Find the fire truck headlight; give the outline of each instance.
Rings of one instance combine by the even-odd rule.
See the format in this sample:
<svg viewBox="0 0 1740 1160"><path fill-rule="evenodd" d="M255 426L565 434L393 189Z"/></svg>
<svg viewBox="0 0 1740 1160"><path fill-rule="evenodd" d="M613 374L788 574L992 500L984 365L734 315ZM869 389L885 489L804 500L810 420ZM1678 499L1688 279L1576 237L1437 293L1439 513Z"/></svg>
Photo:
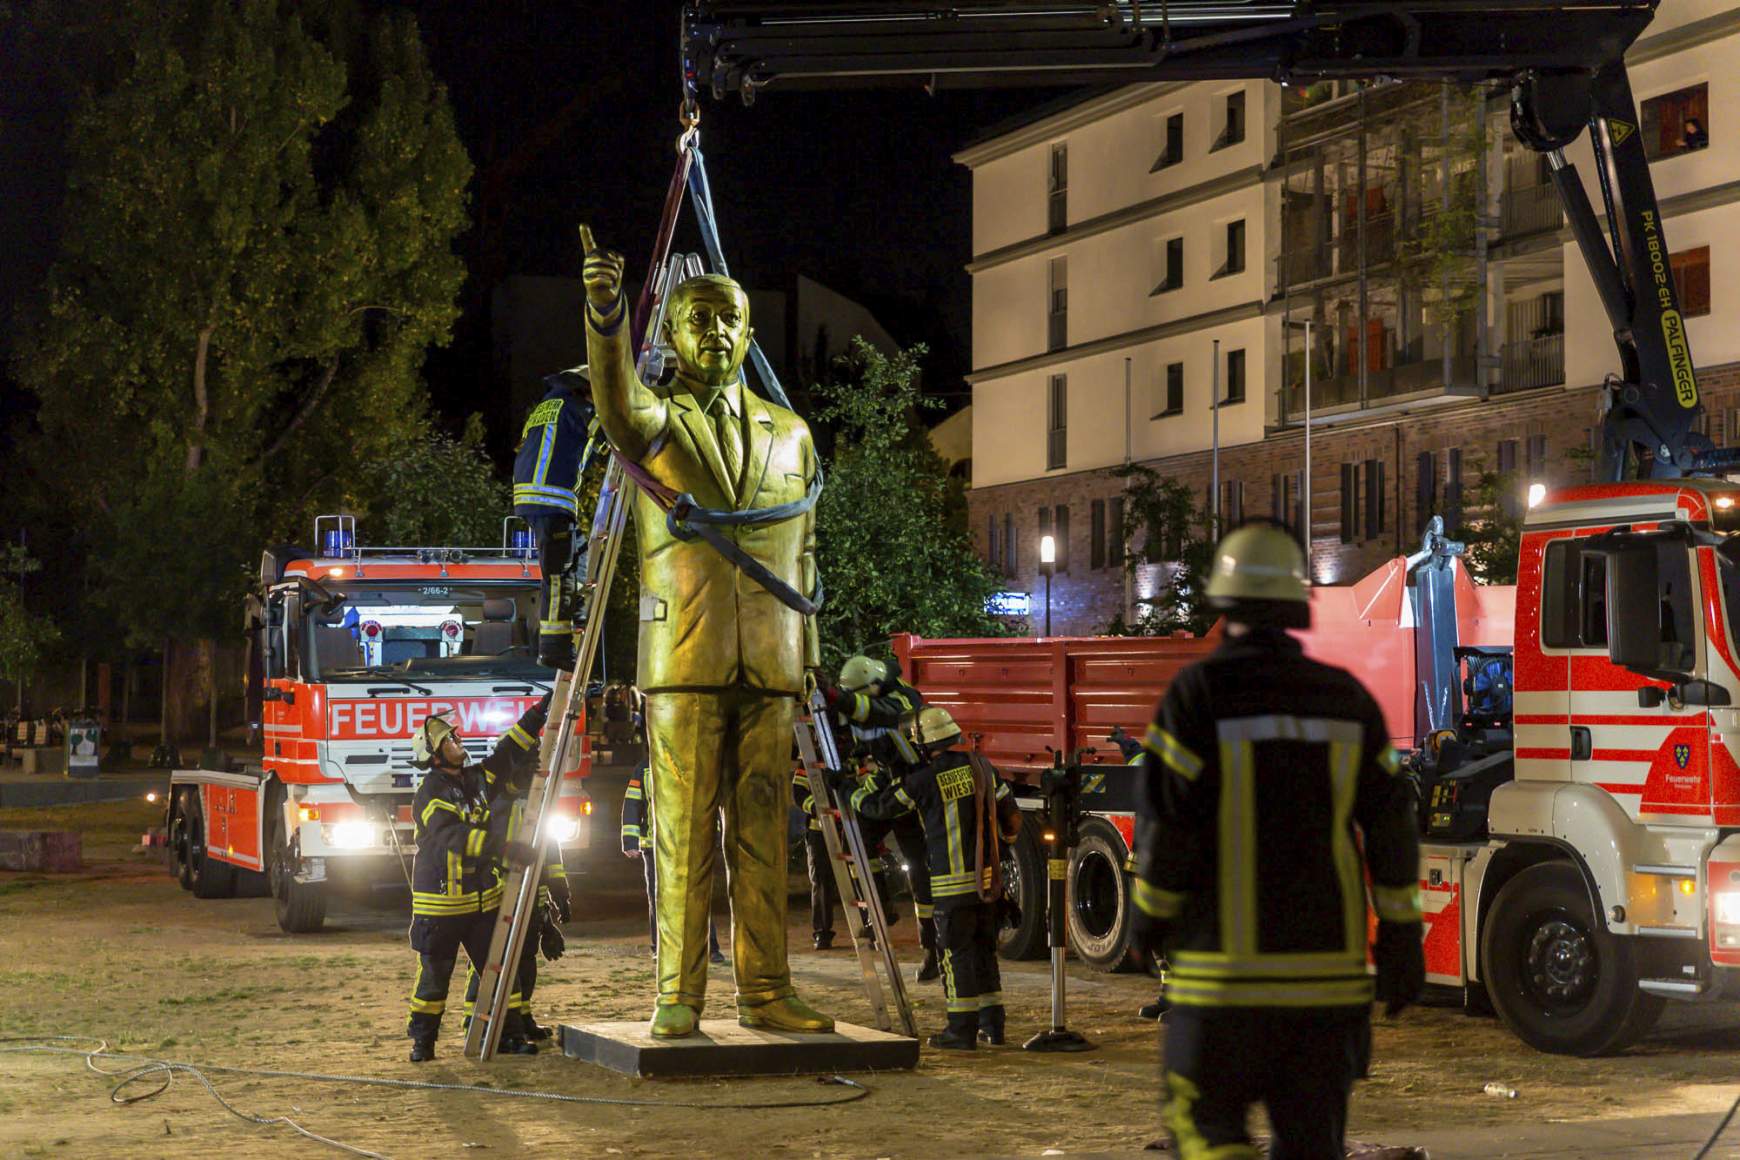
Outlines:
<svg viewBox="0 0 1740 1160"><path fill-rule="evenodd" d="M1729 891L1716 894L1714 899L1716 920L1719 925L1728 926L1740 926L1740 891Z"/></svg>
<svg viewBox="0 0 1740 1160"><path fill-rule="evenodd" d="M368 847L376 844L375 827L369 822L339 822L331 826L329 843L336 848L351 849Z"/></svg>
<svg viewBox="0 0 1740 1160"><path fill-rule="evenodd" d="M545 822L543 828L546 839L562 844L569 843L577 837L579 830L578 819L564 815L554 815Z"/></svg>

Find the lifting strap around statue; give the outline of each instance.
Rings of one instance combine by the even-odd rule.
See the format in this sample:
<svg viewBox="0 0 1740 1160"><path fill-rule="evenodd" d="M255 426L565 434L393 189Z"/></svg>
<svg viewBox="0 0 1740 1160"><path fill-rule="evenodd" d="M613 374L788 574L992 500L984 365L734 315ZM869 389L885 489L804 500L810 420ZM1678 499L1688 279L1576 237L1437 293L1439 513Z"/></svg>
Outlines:
<svg viewBox="0 0 1740 1160"><path fill-rule="evenodd" d="M658 482L642 465L616 453L626 475L665 513L670 534L681 541L700 539L783 604L805 616L815 615L823 605L824 595L819 572L812 594L804 596L748 553L722 529L767 526L802 516L814 508L824 486L820 462L804 498L771 507L741 510L702 508L689 493L680 493ZM687 186L710 262L718 273L728 276L701 152L690 136L682 149L655 247L654 271L663 267L673 233L675 202L681 201L683 185ZM767 358L752 335L748 356L771 401L790 411L791 404Z"/></svg>

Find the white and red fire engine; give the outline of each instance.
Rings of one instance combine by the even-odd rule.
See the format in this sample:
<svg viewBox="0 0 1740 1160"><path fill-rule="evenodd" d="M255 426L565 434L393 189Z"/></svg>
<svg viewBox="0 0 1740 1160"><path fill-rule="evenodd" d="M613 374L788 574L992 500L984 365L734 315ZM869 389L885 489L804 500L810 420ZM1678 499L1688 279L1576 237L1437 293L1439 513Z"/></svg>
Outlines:
<svg viewBox="0 0 1740 1160"><path fill-rule="evenodd" d="M248 597L249 665L246 702L262 746L259 761L237 769L181 769L173 772L166 819L172 866L182 885L201 898L229 896L241 886L265 886L275 899L278 924L288 932L316 931L324 923L330 886L347 880L362 885L406 881L415 846L410 807L421 773L410 764L410 735L429 714L448 713L457 722L471 757L481 760L504 731L549 688L555 674L535 662L540 572L528 533L505 524L501 548L360 547L351 517L330 516L316 519L317 552L285 545L263 553L259 589ZM570 852L588 845L592 804L577 770L564 771L565 782L549 835Z"/></svg>

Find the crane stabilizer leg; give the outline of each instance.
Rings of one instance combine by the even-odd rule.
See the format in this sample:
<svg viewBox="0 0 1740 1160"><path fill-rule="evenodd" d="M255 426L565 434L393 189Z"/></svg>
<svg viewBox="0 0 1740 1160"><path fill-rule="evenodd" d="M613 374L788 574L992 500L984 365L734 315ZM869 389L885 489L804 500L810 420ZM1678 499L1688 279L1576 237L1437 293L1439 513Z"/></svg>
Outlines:
<svg viewBox="0 0 1740 1160"><path fill-rule="evenodd" d="M584 745L586 689L601 643L606 603L618 561L628 510L628 479L616 455L610 455L585 550L585 570L574 613L583 626L572 673L559 673L551 703L557 714L547 723L541 740L538 769L528 794L524 816L525 838L537 853L531 866L510 866L486 962L480 966L479 994L465 1042L465 1056L487 1062L497 1050L519 964L537 909L538 888L548 840L542 824L558 799L565 774L579 767ZM669 290L688 268L688 258L674 254L658 272L657 301L642 350L647 350L662 321Z"/></svg>
<svg viewBox="0 0 1740 1160"><path fill-rule="evenodd" d="M897 1015L902 1034L917 1039L917 1031L905 985L889 936L887 919L874 880L872 855L865 842L858 817L828 782L827 771L843 768L829 719L826 701L819 691L812 693L795 726L799 751L811 788L814 814L819 826L860 967L865 991L880 1030L893 1032ZM890 995L895 1008L890 1014Z"/></svg>

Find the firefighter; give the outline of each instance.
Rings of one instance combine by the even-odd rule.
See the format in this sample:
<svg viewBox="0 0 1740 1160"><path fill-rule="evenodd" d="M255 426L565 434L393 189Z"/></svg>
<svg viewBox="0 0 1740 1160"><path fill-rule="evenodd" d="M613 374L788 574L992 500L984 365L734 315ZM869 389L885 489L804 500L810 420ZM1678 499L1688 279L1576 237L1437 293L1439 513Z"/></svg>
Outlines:
<svg viewBox="0 0 1740 1160"><path fill-rule="evenodd" d="M911 812L919 817L926 846L948 1016L946 1030L928 1039L932 1047L973 1051L981 1034L991 1045L1004 1043L1006 1021L996 953L1002 889L999 844L1013 839L1020 830L1019 811L1009 788L984 759L959 749L961 731L945 708L928 706L921 709L913 726L913 741L924 764L899 779L877 769L851 792L851 808L865 817L891 819ZM849 775L836 774L842 787L849 784Z"/></svg>
<svg viewBox="0 0 1740 1160"><path fill-rule="evenodd" d="M653 849L652 815L646 795L648 768L643 766L631 777L624 795L621 824L621 842L624 856L640 860L649 910L649 934L653 955L656 962L658 944L656 859L650 856ZM709 962L716 965L726 962L719 943L715 919L709 913Z"/></svg>
<svg viewBox="0 0 1740 1160"><path fill-rule="evenodd" d="M570 573L574 555L575 525L579 515L577 493L594 424L587 367L581 366L544 377L548 391L527 417L515 459L513 492L514 514L525 519L537 538L542 576L537 653L540 665L570 671L575 664L572 616L573 598Z"/></svg>
<svg viewBox="0 0 1740 1160"><path fill-rule="evenodd" d="M833 928L833 912L839 901L837 883L829 861L825 840L816 817L812 788L805 768L801 762L795 765L792 783L792 797L795 805L805 816L806 826L804 834L807 870L810 883L810 909L813 945L817 951L832 949L836 933Z"/></svg>
<svg viewBox="0 0 1740 1160"><path fill-rule="evenodd" d="M1141 742L1126 733L1121 726L1114 726L1107 740L1118 746L1125 765L1139 768L1131 770L1135 776L1140 777L1140 768L1144 763L1145 750ZM1142 1005L1137 1012L1139 1018L1150 1020L1159 1020L1163 1018L1167 1009L1163 988L1154 1001ZM1127 856L1123 868L1128 875L1135 875L1137 871L1137 859L1133 849Z"/></svg>
<svg viewBox="0 0 1740 1160"><path fill-rule="evenodd" d="M538 734L546 723L548 695L504 734L482 764L468 764L459 729L444 713L427 717L412 736L412 764L425 772L413 801L417 848L413 874L411 945L420 958L411 996L407 1033L413 1041L412 1062L432 1059L453 969L461 946L474 965L486 959L503 887L497 872L496 855L506 852L515 861L530 862L531 847L507 839L505 825L491 825L490 797L493 785L535 760ZM537 1049L520 1034L516 1016L504 1029L501 1051L532 1054Z"/></svg>
<svg viewBox="0 0 1740 1160"><path fill-rule="evenodd" d="M822 690L838 725L849 732L846 756L872 759L894 780L924 764L899 727L921 709L924 700L918 690L901 679L897 665L857 654L844 662L837 685ZM892 836L906 867L925 956L916 977L921 983L940 977L933 901L922 825L917 816L909 813L887 822L873 822L862 829L867 850L874 850ZM885 875L878 871L877 882L890 923L899 918L889 905Z"/></svg>
<svg viewBox="0 0 1740 1160"><path fill-rule="evenodd" d="M1252 525L1231 533L1216 547L1204 596L1226 619L1225 640L1212 655L1182 671L1167 690L1148 734L1138 813L1137 933L1167 959L1163 1118L1181 1158L1257 1157L1245 1127L1249 1105L1261 1101L1269 1112L1273 1160L1342 1157L1348 1095L1369 1062L1372 980L1366 969L1366 872L1377 917L1375 994L1392 1016L1419 996L1424 984L1417 841L1408 791L1376 701L1350 673L1308 659L1289 631L1310 625L1302 552L1291 536L1272 525Z"/></svg>

